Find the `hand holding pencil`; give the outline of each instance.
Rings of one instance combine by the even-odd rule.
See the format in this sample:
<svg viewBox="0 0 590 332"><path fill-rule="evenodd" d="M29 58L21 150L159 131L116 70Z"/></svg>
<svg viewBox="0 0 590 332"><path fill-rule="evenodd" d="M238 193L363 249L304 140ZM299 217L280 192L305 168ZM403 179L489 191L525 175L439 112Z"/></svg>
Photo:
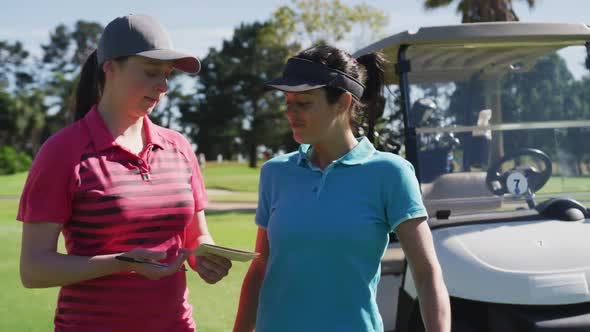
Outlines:
<svg viewBox="0 0 590 332"><path fill-rule="evenodd" d="M158 262L158 261L166 258L167 254L165 251L158 251L138 248L114 257L115 259L125 264L124 268L135 272L153 280L157 280L175 273L181 270L185 271L187 270L181 266L191 253L186 249L180 249L175 260L167 264Z"/></svg>

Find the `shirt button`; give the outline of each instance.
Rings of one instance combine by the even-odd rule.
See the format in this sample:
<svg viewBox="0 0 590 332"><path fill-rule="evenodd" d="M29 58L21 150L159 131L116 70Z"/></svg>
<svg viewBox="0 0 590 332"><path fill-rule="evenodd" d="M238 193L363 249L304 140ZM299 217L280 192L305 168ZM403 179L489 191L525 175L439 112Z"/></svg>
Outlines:
<svg viewBox="0 0 590 332"><path fill-rule="evenodd" d="M141 159L137 161L137 163L138 165L142 165L143 163L143 162Z"/></svg>

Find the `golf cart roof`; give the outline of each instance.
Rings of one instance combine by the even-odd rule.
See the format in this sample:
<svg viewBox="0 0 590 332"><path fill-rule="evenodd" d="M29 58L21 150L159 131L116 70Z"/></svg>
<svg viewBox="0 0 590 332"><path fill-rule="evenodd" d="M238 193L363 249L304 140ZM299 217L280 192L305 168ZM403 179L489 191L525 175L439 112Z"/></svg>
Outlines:
<svg viewBox="0 0 590 332"><path fill-rule="evenodd" d="M383 39L356 52L355 57L378 51L384 53L390 64L396 64L400 45L408 45L405 58L411 62L410 79L412 83L455 82L468 80L475 74L479 74L480 79L492 78L509 71L526 71L531 68L539 57L565 47L575 45L581 45L590 40L590 27L585 24L553 23L491 22L420 28L416 31L405 31ZM394 70L395 66L389 65L386 74L386 83L396 84L400 81Z"/></svg>

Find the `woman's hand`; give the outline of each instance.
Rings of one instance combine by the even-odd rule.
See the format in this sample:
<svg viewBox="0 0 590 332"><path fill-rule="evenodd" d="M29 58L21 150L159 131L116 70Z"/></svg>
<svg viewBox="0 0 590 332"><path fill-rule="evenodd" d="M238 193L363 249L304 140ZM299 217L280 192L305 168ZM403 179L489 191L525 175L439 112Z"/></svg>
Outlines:
<svg viewBox="0 0 590 332"><path fill-rule="evenodd" d="M215 284L229 274L228 272L232 265L231 261L223 257L212 254L208 254L204 256L196 256L195 261L195 270L204 281L210 284Z"/></svg>
<svg viewBox="0 0 590 332"><path fill-rule="evenodd" d="M182 248L178 250L178 255L175 260L164 267L147 264L127 262L122 262L122 264L126 264L126 269L130 270L142 275L151 280L157 280L174 274L178 272L184 262L190 254L189 250ZM155 262L166 258L167 255L166 251L159 251L137 248L121 255L123 256L133 258L140 260L145 260Z"/></svg>

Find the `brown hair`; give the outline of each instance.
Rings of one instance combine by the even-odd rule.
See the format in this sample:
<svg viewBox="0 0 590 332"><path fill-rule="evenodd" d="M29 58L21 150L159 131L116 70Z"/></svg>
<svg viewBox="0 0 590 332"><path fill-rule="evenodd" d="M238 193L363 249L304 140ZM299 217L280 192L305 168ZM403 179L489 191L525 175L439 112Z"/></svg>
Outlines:
<svg viewBox="0 0 590 332"><path fill-rule="evenodd" d="M384 87L384 74L385 58L379 53L372 53L364 55L356 59L344 51L332 46L326 45L318 45L300 52L297 57L320 63L328 67L339 70L349 75L363 83L365 85L365 89L360 101L353 99L351 107L351 127L354 131L359 124L363 126L366 118L367 132L367 137L373 141L373 133L376 119L382 115L384 103L383 91ZM331 87L325 87L327 99L329 103L335 103L344 92L344 90Z"/></svg>
<svg viewBox="0 0 590 332"><path fill-rule="evenodd" d="M99 102L105 85L105 74L98 62L97 51L95 50L90 53L82 67L71 98L70 105L70 113L74 121L80 120L87 114L91 107ZM122 63L126 61L128 57L123 57L117 58L113 60Z"/></svg>

